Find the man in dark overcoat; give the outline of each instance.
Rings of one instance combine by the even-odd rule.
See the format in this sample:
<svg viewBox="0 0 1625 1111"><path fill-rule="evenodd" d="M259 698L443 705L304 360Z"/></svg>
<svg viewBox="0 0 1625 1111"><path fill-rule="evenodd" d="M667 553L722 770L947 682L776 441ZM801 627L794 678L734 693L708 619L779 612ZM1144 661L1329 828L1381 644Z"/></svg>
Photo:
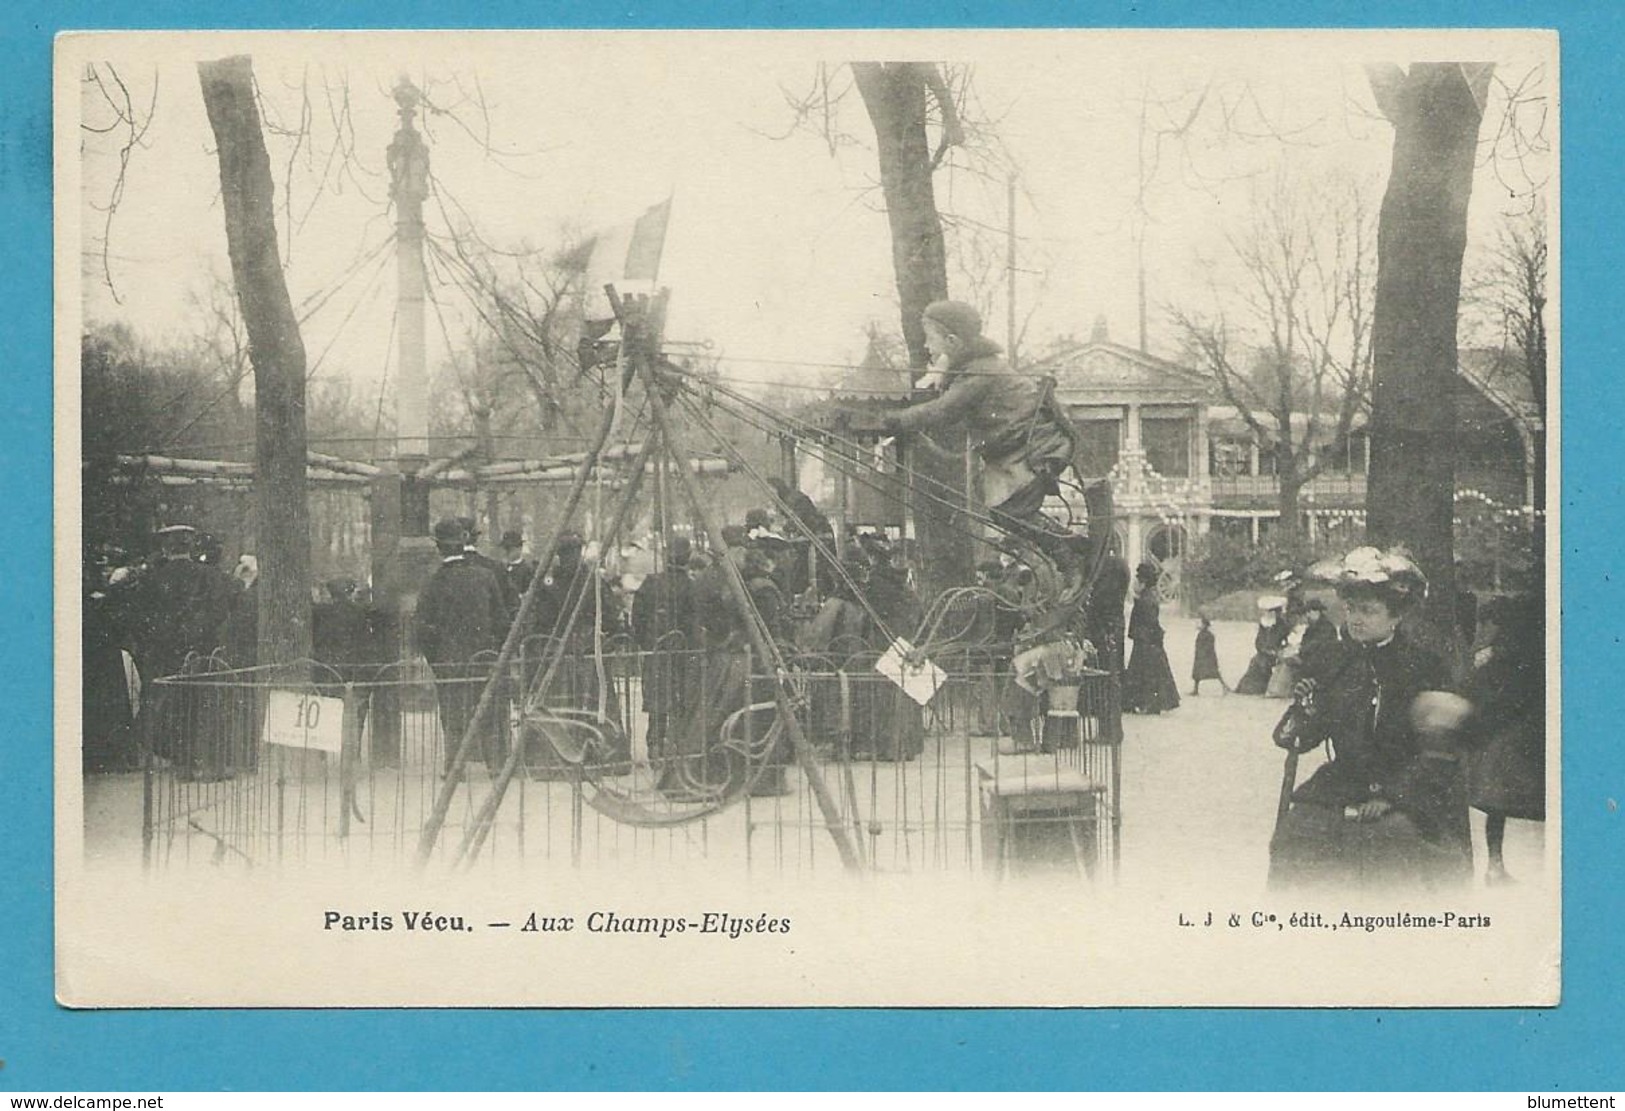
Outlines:
<svg viewBox="0 0 1625 1111"><path fill-rule="evenodd" d="M659 757L672 719L686 713L698 669L687 665L702 646L695 606L695 589L687 568L692 547L687 537L677 536L669 544L665 570L646 577L633 597L631 618L633 636L644 655L642 659L643 707L648 716L647 748L651 759Z"/></svg>
<svg viewBox="0 0 1625 1111"><path fill-rule="evenodd" d="M489 569L496 577L503 596L504 604L510 616L517 611L520 594L514 591L505 569L504 564L482 553L477 546L480 533L476 519L468 516L457 517L458 524L464 529L467 537L464 546L464 554L471 563Z"/></svg>
<svg viewBox="0 0 1625 1111"><path fill-rule="evenodd" d="M210 780L224 777L227 763L226 731L209 696L218 696L218 691L186 691L189 707L169 685L156 685L155 680L180 673L189 655L206 659L224 644L226 623L230 610L231 582L221 569L195 560L196 529L183 523L159 529L160 554L153 567L138 582L133 606L136 624L136 661L144 686L144 731L155 751L176 763L183 778Z"/></svg>
<svg viewBox="0 0 1625 1111"><path fill-rule="evenodd" d="M156 565L139 581L136 598L138 665L145 682L178 673L188 654L206 656L222 645L225 624L230 608L231 582L220 568L195 561L193 548L196 530L190 525L171 525L159 530L160 555Z"/></svg>
<svg viewBox="0 0 1625 1111"><path fill-rule="evenodd" d="M503 557L501 567L507 590L517 602L527 592L536 570L536 562L524 556L524 536L520 530L510 529L503 533L499 545Z"/></svg>
<svg viewBox="0 0 1625 1111"><path fill-rule="evenodd" d="M416 617L418 646L434 673L440 715L444 736L443 773L450 773L453 757L477 706L489 672L489 664L474 660L480 654L498 651L508 628L508 613L495 572L468 559L466 552L467 532L455 518L437 521L432 533L442 561L419 597ZM500 767L505 757L499 731L488 727L481 730L479 741L487 768ZM497 713L504 707L501 699L493 698L489 713Z"/></svg>
<svg viewBox="0 0 1625 1111"><path fill-rule="evenodd" d="M463 551L470 562L490 570L497 579L509 625L511 625L517 613L523 590L517 590L505 564L482 553L477 545L480 534L476 518L462 515L458 520L468 535ZM511 736L510 708L512 701L511 689L514 684L511 676L505 675L497 692L495 706L488 719L487 728L494 731L495 735L487 744L506 754ZM498 640L498 647L508 631L505 626Z"/></svg>

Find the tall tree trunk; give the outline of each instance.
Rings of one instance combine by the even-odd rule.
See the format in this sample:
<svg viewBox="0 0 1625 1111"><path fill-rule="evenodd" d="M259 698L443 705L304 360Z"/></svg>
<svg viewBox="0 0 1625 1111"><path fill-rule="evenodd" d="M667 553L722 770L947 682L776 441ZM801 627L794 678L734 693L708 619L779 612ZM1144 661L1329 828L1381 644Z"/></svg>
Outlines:
<svg viewBox="0 0 1625 1111"><path fill-rule="evenodd" d="M1488 67L1445 63L1416 63L1405 73L1394 67L1374 68L1369 76L1379 107L1395 128L1392 167L1378 222L1378 264L1373 321L1373 368L1370 469L1367 502L1367 532L1372 543L1408 547L1433 586L1423 614L1424 638L1447 650L1456 643L1453 525L1456 418L1453 395L1457 363L1457 328L1467 213Z"/></svg>
<svg viewBox="0 0 1625 1111"><path fill-rule="evenodd" d="M1296 538L1302 531L1300 523L1300 504L1303 482L1297 477L1295 467L1290 473L1284 473L1278 476L1278 488L1277 503L1279 516L1277 526L1281 533L1283 539L1289 537Z"/></svg>
<svg viewBox="0 0 1625 1111"><path fill-rule="evenodd" d="M248 335L250 358L255 377L256 440L254 497L259 568L258 660L262 664L291 662L310 656L310 532L306 497L305 350L280 264L274 219L272 174L254 94L252 64L246 55L198 64L203 97L217 146L228 247L237 297Z"/></svg>
<svg viewBox="0 0 1625 1111"><path fill-rule="evenodd" d="M876 134L879 166L891 237L895 281L900 300L902 329L912 367L923 370L928 364L921 313L930 302L948 297L944 233L934 194L933 159L926 128L928 90L923 67L914 63L896 62L853 62L853 74ZM912 507L922 549L928 558L923 568L926 592L934 595L948 586L970 582L973 553L967 527L960 513L935 498L915 494ZM908 462L932 494L951 499L956 506L966 503L966 471L962 456L914 450Z"/></svg>

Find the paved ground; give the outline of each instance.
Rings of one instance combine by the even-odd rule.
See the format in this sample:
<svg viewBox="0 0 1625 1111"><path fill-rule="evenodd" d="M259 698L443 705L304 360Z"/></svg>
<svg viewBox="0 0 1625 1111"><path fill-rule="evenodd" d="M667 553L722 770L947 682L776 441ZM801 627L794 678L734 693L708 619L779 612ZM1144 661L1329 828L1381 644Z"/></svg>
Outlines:
<svg viewBox="0 0 1625 1111"><path fill-rule="evenodd" d="M1210 682L1199 699L1189 695L1195 621L1167 618L1167 650L1185 702L1167 715L1126 717L1121 759L1122 877L1133 886L1198 873L1255 890L1263 880L1282 767L1281 755L1268 739L1284 702L1223 694ZM499 857L609 864L622 860L688 862L701 866L823 871L837 865L826 831L799 772L792 772L787 796L752 800L704 822L660 830L634 829L587 806L577 811L566 784L524 782L504 802L493 846ZM279 796L269 775L251 789L241 784L170 788L157 799L175 833L162 839L161 855L171 864L217 858L215 832L269 828L281 806L281 820L308 832L291 851L300 856L406 859L439 785L431 776L413 771L373 774L362 784L348 842L333 838L342 810L336 776L304 782ZM848 774L826 764L824 780L852 823L873 865L887 871L960 871L980 867L978 764L991 756L991 737L956 737L929 743L924 758L902 765L856 763ZM95 861L126 864L140 860L142 799L140 776L102 776L86 784L86 846ZM1513 874L1534 877L1541 871L1542 826L1514 821L1508 829L1507 860ZM1214 623L1220 660L1227 681L1239 679L1251 654L1252 626L1242 623ZM476 769L451 808L447 843L456 843L485 792L486 774ZM268 856L278 851L267 841L231 837L220 862L235 859L238 848ZM1307 776L1323 757L1315 753L1303 758L1300 776ZM648 784L619 780L630 795L642 794ZM1474 815L1482 870L1482 817Z"/></svg>

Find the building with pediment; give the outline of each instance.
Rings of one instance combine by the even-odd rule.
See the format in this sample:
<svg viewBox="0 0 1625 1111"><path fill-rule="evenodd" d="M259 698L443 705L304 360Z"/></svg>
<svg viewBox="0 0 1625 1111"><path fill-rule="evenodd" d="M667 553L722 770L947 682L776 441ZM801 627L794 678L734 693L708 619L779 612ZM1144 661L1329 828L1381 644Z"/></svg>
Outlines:
<svg viewBox="0 0 1625 1111"><path fill-rule="evenodd" d="M1054 378L1057 398L1082 434L1084 464L1089 473L1108 475L1113 484L1118 549L1132 567L1149 557L1174 579L1193 535L1207 532L1213 511L1213 493L1208 461L1210 456L1209 417L1213 402L1213 383L1195 372L1110 339L1104 321L1097 321L1088 341L1065 345L1021 370Z"/></svg>

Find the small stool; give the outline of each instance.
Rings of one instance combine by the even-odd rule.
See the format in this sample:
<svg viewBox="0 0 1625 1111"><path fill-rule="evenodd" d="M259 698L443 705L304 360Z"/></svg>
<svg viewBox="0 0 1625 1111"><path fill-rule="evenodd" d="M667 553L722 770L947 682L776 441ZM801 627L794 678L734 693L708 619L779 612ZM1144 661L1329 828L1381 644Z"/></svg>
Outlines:
<svg viewBox="0 0 1625 1111"><path fill-rule="evenodd" d="M1093 878L1100 856L1100 826L1106 787L1074 767L1059 765L1051 758L1039 756L1015 756L977 763L981 784L982 843L984 867L991 867L997 875L1066 864Z"/></svg>

